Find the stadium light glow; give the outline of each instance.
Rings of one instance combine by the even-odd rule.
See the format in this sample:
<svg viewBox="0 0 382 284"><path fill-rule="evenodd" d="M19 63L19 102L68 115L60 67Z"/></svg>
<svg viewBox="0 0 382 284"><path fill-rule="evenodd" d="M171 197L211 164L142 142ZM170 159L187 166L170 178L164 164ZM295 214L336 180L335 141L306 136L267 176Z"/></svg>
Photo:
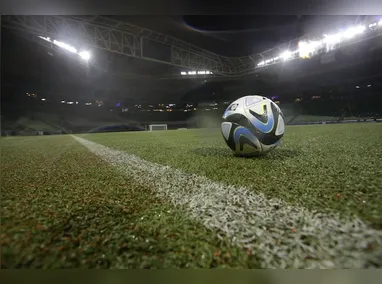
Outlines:
<svg viewBox="0 0 382 284"><path fill-rule="evenodd" d="M367 87L371 87L370 83L368 86L367 84Z"/></svg>
<svg viewBox="0 0 382 284"><path fill-rule="evenodd" d="M358 89L361 87L357 86L355 87Z"/></svg>
<svg viewBox="0 0 382 284"><path fill-rule="evenodd" d="M58 40L53 40L53 43L58 46L73 53L77 53L77 49L74 47L70 45L63 42L57 41Z"/></svg>
<svg viewBox="0 0 382 284"><path fill-rule="evenodd" d="M322 38L317 40L311 41L299 41L297 50L290 51L286 51L281 54L277 57L265 59L255 65L258 67L262 67L272 63L279 62L279 59L286 60L296 58L295 53L301 58L309 58L315 55L319 52L321 48L326 48L326 52L327 52L336 48L336 45L344 41L349 40L369 30L366 28L368 27L370 32L376 29L382 28L382 19L377 22L371 23L368 25L360 25L352 26L338 32L329 34L324 34Z"/></svg>
<svg viewBox="0 0 382 284"><path fill-rule="evenodd" d="M182 75L208 75L213 74L213 72L206 70L203 70L199 71L189 71L187 72L183 71L179 73Z"/></svg>
<svg viewBox="0 0 382 284"><path fill-rule="evenodd" d="M306 42L304 41L300 41L299 43L299 47L298 52L300 57L303 58L309 58L313 55L315 51L322 47L323 43L322 41L310 41Z"/></svg>
<svg viewBox="0 0 382 284"><path fill-rule="evenodd" d="M62 102L61 100L61 103L65 103L64 99Z"/></svg>
<svg viewBox="0 0 382 284"><path fill-rule="evenodd" d="M44 98L42 98L41 101L46 101L46 99Z"/></svg>
<svg viewBox="0 0 382 284"><path fill-rule="evenodd" d="M81 58L82 59L86 61L87 61L91 58L91 54L87 51L82 51L78 53Z"/></svg>
<svg viewBox="0 0 382 284"><path fill-rule="evenodd" d="M293 54L291 51L284 51L280 56L283 60L287 60L291 58ZM265 61L267 62L266 63L273 61L270 59Z"/></svg>
<svg viewBox="0 0 382 284"><path fill-rule="evenodd" d="M345 30L342 34L342 36L346 39L350 39L359 34L363 33L365 29L365 27L360 25L361 26L351 27Z"/></svg>
<svg viewBox="0 0 382 284"><path fill-rule="evenodd" d="M74 102L70 101L68 102L66 103L71 105L72 104L74 104Z"/></svg>
<svg viewBox="0 0 382 284"><path fill-rule="evenodd" d="M68 51L76 54L80 56L80 58L86 61L88 61L91 57L91 55L89 51L84 51L78 52L78 50L74 47L68 44L57 40L53 40L49 37L38 36L40 38L51 43L56 45Z"/></svg>

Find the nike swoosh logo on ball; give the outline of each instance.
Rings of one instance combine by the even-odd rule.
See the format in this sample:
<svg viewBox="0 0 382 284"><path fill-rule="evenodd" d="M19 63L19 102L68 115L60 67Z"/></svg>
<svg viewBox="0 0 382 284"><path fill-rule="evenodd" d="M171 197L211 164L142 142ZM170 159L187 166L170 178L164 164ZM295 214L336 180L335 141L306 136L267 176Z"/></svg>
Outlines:
<svg viewBox="0 0 382 284"><path fill-rule="evenodd" d="M263 123L266 124L268 122L268 118L267 109L265 105L264 108L264 114L262 115L260 115L256 113L250 109L249 110L250 113L259 120Z"/></svg>

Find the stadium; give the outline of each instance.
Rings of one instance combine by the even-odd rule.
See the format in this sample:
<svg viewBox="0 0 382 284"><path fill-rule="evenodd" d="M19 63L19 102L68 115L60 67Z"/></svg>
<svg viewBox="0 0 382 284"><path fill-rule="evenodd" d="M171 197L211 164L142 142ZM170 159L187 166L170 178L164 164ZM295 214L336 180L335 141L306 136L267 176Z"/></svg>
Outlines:
<svg viewBox="0 0 382 284"><path fill-rule="evenodd" d="M2 81L1 88L1 268L148 268L382 268L382 201L381 197L382 137L382 16L207 16L133 16L3 16L1 32ZM282 111L285 129L280 145L265 155L250 158L236 156L224 141L221 129L223 115L235 100L248 95L259 95L274 102Z"/></svg>

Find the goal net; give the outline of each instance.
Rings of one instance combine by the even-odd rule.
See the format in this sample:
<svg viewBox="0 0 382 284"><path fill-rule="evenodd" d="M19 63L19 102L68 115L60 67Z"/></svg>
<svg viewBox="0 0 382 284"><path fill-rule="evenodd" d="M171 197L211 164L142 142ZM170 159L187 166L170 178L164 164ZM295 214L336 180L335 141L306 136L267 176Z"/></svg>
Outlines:
<svg viewBox="0 0 382 284"><path fill-rule="evenodd" d="M167 130L167 124L153 124L149 125L149 131L163 130Z"/></svg>

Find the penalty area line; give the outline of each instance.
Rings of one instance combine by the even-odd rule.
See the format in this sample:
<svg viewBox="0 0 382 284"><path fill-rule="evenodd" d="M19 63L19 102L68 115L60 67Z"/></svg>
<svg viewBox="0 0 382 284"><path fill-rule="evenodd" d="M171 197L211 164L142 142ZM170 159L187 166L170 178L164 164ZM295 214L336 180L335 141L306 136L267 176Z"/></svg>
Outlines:
<svg viewBox="0 0 382 284"><path fill-rule="evenodd" d="M89 151L116 168L118 172L142 184L150 187L158 197L170 202L175 206L183 208L188 212L189 217L201 223L208 228L217 232L217 237L224 235L239 247L250 249L259 260L263 268L362 268L372 254L366 250L371 244L378 249L382 244L382 232L371 228L359 218L353 217L341 217L336 213L323 213L308 210L303 207L289 205L280 199L268 199L263 193L256 193L244 187L237 187L213 181L203 176L185 173L177 169L151 162L129 153L104 146L76 136L72 135L74 139L86 147Z"/></svg>

